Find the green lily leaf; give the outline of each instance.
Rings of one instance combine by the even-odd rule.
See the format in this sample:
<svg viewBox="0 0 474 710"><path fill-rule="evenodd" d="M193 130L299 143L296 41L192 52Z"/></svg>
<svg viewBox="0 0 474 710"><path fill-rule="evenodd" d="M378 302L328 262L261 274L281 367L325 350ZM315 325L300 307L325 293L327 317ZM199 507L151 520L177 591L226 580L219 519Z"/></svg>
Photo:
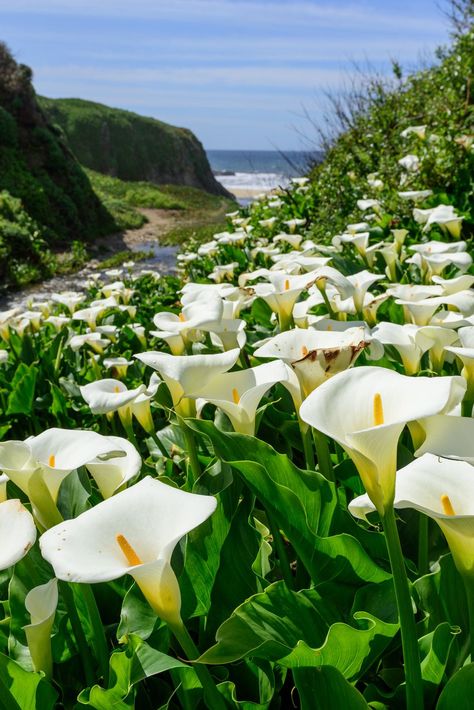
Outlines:
<svg viewBox="0 0 474 710"><path fill-rule="evenodd" d="M294 465L286 455L278 453L268 444L256 438L234 433L219 432L210 421L187 420L190 426L211 440L216 454L236 469L252 492L258 497L278 525L285 533L315 583L337 578L341 582L356 584L361 580L367 582L379 582L391 577L377 565L354 537L345 533L328 537L337 502L334 486L318 473L301 470Z"/></svg>
<svg viewBox="0 0 474 710"><path fill-rule="evenodd" d="M29 672L24 670L20 665L6 655L0 653L0 706L9 710L51 710L56 706L57 694L53 687L48 683L40 673Z"/></svg>
<svg viewBox="0 0 474 710"><path fill-rule="evenodd" d="M134 707L134 686L141 681L154 675L175 669L184 669L189 672L189 666L174 658L152 648L138 637L131 635L129 639L129 643L125 651L115 651L110 658L110 687L105 689L98 685L84 691L79 695L78 699L81 704L100 710L108 710L112 707L118 710L123 710Z"/></svg>
<svg viewBox="0 0 474 710"><path fill-rule="evenodd" d="M10 394L8 398L7 409L6 415L17 414L31 414L33 406L36 382L38 372L35 365L26 366L22 361L18 366L13 376Z"/></svg>
<svg viewBox="0 0 474 710"><path fill-rule="evenodd" d="M369 706L363 697L344 677L335 667L325 665L318 668L298 668L293 670L293 676L299 696L301 710L326 710L326 708L347 708L351 710L367 710Z"/></svg>
<svg viewBox="0 0 474 710"><path fill-rule="evenodd" d="M470 710L472 707L472 690L474 682L474 663L471 663L458 671L448 682L440 696L435 710L453 710L454 707L457 710Z"/></svg>

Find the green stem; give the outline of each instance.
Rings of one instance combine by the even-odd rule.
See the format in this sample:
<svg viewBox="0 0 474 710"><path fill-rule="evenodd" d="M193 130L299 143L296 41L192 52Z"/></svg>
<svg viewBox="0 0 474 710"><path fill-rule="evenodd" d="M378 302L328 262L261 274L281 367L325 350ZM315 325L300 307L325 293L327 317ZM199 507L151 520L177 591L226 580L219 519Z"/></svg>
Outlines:
<svg viewBox="0 0 474 710"><path fill-rule="evenodd" d="M151 437L163 456L166 458L169 458L169 455L166 449L163 444L160 440L156 433L152 432L149 433Z"/></svg>
<svg viewBox="0 0 474 710"><path fill-rule="evenodd" d="M311 431L311 428L307 428L305 432L300 426L301 435L303 446L305 461L305 465L307 470L315 470L315 463L313 443Z"/></svg>
<svg viewBox="0 0 474 710"><path fill-rule="evenodd" d="M210 710L227 710L227 706L225 700L218 690L212 677L207 667L203 664L195 663L193 667L203 688L206 706ZM183 624L179 625L170 625L170 629L180 645L189 660L194 660L200 656L199 652L187 630Z"/></svg>
<svg viewBox="0 0 474 710"><path fill-rule="evenodd" d="M393 577L399 617L405 671L407 710L423 710L423 691L415 621L407 575L395 518L394 508L390 506L386 511L382 518L386 541Z"/></svg>
<svg viewBox="0 0 474 710"><path fill-rule="evenodd" d="M470 642L468 647L470 650L471 659L471 663L474 662L474 580L471 576L463 575L463 579L466 593L469 616L469 620Z"/></svg>
<svg viewBox="0 0 474 710"><path fill-rule="evenodd" d="M286 548L278 525L273 516L267 509L266 512L270 530L273 539L280 564L280 569L284 580L288 588L292 590L295 588L295 581L291 569Z"/></svg>
<svg viewBox="0 0 474 710"><path fill-rule="evenodd" d="M198 453L196 443L193 432L187 425L184 425L183 430L186 442L188 457L189 457L188 476L188 484L191 491L194 482L198 480L201 475L201 469L198 457Z"/></svg>
<svg viewBox="0 0 474 710"><path fill-rule="evenodd" d="M109 651L102 621L93 591L89 584L81 584L79 588L87 608L94 638L94 647L102 676L103 676L105 688L108 686L109 666Z"/></svg>
<svg viewBox="0 0 474 710"><path fill-rule="evenodd" d="M426 575L429 571L428 544L429 538L428 534L429 532L429 518L425 515L419 512L418 548L418 570L420 575Z"/></svg>
<svg viewBox="0 0 474 710"><path fill-rule="evenodd" d="M474 404L473 400L471 399L466 399L466 398L462 401L461 406L461 415L464 417L471 417Z"/></svg>
<svg viewBox="0 0 474 710"><path fill-rule="evenodd" d="M68 583L60 581L59 584L64 602L66 606L67 611L78 647L82 663L87 686L91 687L94 683L95 678L92 666L90 653L82 625L78 615L72 590Z"/></svg>
<svg viewBox="0 0 474 710"><path fill-rule="evenodd" d="M327 439L324 434L313 428L313 437L315 445L318 462L319 471L326 479L335 483L335 479Z"/></svg>

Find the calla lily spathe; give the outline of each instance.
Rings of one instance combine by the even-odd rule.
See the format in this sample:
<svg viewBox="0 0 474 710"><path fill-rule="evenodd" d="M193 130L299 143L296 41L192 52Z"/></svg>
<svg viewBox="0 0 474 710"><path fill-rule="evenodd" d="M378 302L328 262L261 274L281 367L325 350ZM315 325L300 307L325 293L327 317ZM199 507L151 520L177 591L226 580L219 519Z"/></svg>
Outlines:
<svg viewBox="0 0 474 710"><path fill-rule="evenodd" d="M240 354L240 349L237 348L223 353L212 354L179 356L153 351L136 354L134 357L159 372L170 392L175 410L184 417L194 414L191 400L188 398L190 393L196 390L196 384L199 383L199 388L203 387L217 375L229 371L235 364Z"/></svg>
<svg viewBox="0 0 474 710"><path fill-rule="evenodd" d="M461 377L417 378L409 377L384 368L372 367L357 367L336 375L316 389L303 403L300 409L301 418L316 429L333 438L342 446L355 463L368 494L381 516L392 503L394 494L398 438L407 422L447 411L462 400L466 385Z"/></svg>
<svg viewBox="0 0 474 710"><path fill-rule="evenodd" d="M58 601L58 590L57 579L53 578L45 584L36 587L29 591L25 599L25 606L31 618L31 623L24 628L34 670L38 672L43 671L47 677L52 677L53 664L51 646L51 634Z"/></svg>
<svg viewBox="0 0 474 710"><path fill-rule="evenodd" d="M395 509L412 508L430 517L436 521L445 535L456 565L461 574L471 577L474 575L474 466L464 461L457 461L444 458L427 453L397 472L394 502ZM350 513L359 518L363 518L376 508L367 495L356 497L349 505Z"/></svg>
<svg viewBox="0 0 474 710"><path fill-rule="evenodd" d="M348 328L341 332L299 328L276 335L254 352L255 357L270 358L279 358L292 367L296 374L300 383L303 398L307 397L314 389L331 377L353 365L359 355L368 344L365 339L365 333L364 328Z"/></svg>
<svg viewBox="0 0 474 710"><path fill-rule="evenodd" d="M199 412L205 402L210 402L226 413L232 424L235 431L253 436L255 434L256 416L257 408L262 398L271 387L280 382L284 385L291 377L286 365L279 360L236 372L226 373L216 376L205 386L201 388L194 395L197 399L197 407Z"/></svg>
<svg viewBox="0 0 474 710"><path fill-rule="evenodd" d="M0 468L29 498L32 504L34 513L42 525L46 527L57 522L59 514L55 506L62 481L74 470L88 463L99 456L121 456L124 452L123 448L117 444L118 439L112 440L95 432L82 430L70 430L53 428L25 441L8 441L0 443Z"/></svg>
<svg viewBox="0 0 474 710"><path fill-rule="evenodd" d="M0 570L6 569L13 565L26 555L35 542L36 538L36 529L32 515L22 504L19 499L9 499L0 503L0 538L2 542L0 549Z"/></svg>
<svg viewBox="0 0 474 710"><path fill-rule="evenodd" d="M183 536L206 520L215 510L217 502L213 497L189 493L176 489L150 477L146 477L132 487L97 505L74 519L65 521L44 533L40 539L40 548L45 559L50 562L58 578L69 582L92 583L111 581L129 573L134 578L153 610L164 620L173 625L181 625L180 611L181 603L179 585L171 565L171 556L176 545Z"/></svg>

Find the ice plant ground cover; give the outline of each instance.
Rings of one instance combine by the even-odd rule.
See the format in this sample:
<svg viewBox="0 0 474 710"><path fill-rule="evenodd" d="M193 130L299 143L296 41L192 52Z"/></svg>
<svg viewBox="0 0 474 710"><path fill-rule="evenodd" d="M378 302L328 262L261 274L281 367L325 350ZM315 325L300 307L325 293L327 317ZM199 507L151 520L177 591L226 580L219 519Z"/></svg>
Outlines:
<svg viewBox="0 0 474 710"><path fill-rule="evenodd" d="M79 294L59 294L0 314L0 600L0 706L8 708L261 708L470 708L474 675L474 310L472 146L472 105L465 92L470 65L456 62L457 50L444 61L456 64L459 113L431 113L421 126L419 115L397 127L398 153L378 151L380 165L345 156L350 169L341 184L341 206L332 222L321 220L330 203L326 187L337 178L337 152L310 178L296 178L290 190L263 198L229 217L227 231L182 253L179 277L147 272L132 278L126 268L102 275Z"/></svg>

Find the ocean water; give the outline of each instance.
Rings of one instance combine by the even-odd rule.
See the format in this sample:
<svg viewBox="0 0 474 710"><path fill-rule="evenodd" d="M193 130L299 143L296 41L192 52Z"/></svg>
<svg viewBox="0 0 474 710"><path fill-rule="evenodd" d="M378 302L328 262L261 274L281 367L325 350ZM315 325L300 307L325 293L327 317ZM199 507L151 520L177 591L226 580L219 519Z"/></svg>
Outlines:
<svg viewBox="0 0 474 710"><path fill-rule="evenodd" d="M207 155L212 169L218 181L222 184L231 192L235 191L239 193L266 192L277 187L285 187L289 184L290 178L306 174L312 163L320 159L321 154L298 151L290 151L286 152L272 151L207 150Z"/></svg>

